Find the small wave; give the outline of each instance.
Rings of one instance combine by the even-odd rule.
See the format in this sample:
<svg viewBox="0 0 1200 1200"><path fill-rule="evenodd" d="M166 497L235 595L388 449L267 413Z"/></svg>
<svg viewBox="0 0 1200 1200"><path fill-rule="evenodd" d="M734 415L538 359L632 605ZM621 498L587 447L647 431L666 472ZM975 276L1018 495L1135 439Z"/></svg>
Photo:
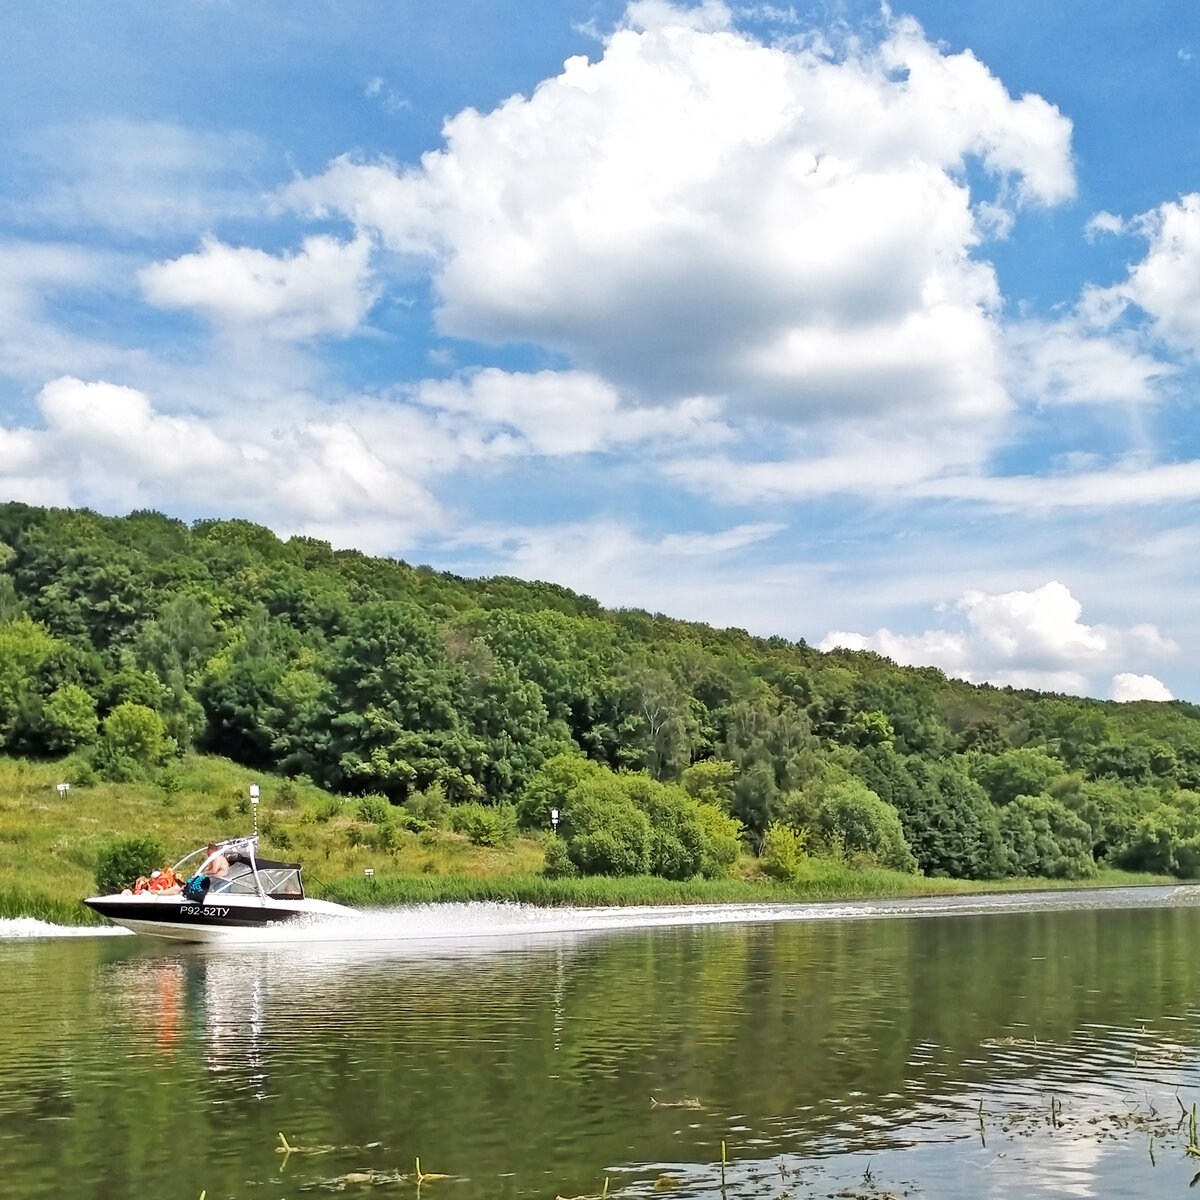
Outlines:
<svg viewBox="0 0 1200 1200"><path fill-rule="evenodd" d="M830 902L605 907L547 907L501 902L434 903L363 910L355 917L282 925L246 936L258 942L321 943L346 942L407 943L501 941L550 935L575 936L669 927L961 916L979 916L1048 911L1153 907L1198 901L1194 888L1185 898L1176 888L1152 888L958 895Z"/></svg>
<svg viewBox="0 0 1200 1200"><path fill-rule="evenodd" d="M128 930L113 926L68 926L55 924L30 917L0 919L0 940L67 938L78 937L131 936Z"/></svg>

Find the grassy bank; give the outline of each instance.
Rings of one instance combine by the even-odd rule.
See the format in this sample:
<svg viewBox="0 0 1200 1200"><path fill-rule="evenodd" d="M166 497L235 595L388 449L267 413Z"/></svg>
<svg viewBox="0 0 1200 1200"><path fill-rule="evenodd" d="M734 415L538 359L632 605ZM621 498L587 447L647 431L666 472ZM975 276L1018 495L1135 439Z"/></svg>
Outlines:
<svg viewBox="0 0 1200 1200"><path fill-rule="evenodd" d="M190 754L174 769L166 787L152 782L75 787L61 795L55 785L72 775L72 763L42 763L0 758L0 918L29 916L66 925L99 921L79 901L94 890L93 872L98 850L110 840L135 834L157 837L171 862L208 840L240 835L252 830L247 785L258 781L262 791L259 819L264 854L302 861L311 891L351 904L366 906L455 901L502 901L549 905L605 905L788 902L1053 888L1173 883L1174 879L1109 871L1090 881L1011 880L985 883L917 877L879 869L859 870L835 860L812 859L804 878L792 886L761 876L755 859L745 857L733 878L675 882L655 877L548 879L540 873L544 855L539 838L519 838L508 848L473 847L463 836L445 831L402 834L390 854L366 843L374 829L358 818L356 801L341 801L319 789L252 772L221 758ZM376 872L372 880L363 877L368 866Z"/></svg>

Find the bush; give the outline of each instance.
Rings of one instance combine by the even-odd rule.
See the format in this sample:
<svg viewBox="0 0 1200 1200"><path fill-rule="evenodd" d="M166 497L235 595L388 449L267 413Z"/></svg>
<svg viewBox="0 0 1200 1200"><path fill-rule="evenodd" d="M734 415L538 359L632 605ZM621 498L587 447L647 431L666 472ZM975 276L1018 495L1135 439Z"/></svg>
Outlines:
<svg viewBox="0 0 1200 1200"><path fill-rule="evenodd" d="M549 878L561 878L577 876L579 872L569 855L566 842L561 838L553 834L548 836L545 845L545 860L542 873Z"/></svg>
<svg viewBox="0 0 1200 1200"><path fill-rule="evenodd" d="M139 704L124 702L113 709L103 721L103 742L112 754L126 758L142 766L158 766L168 758L175 748L173 740L167 737L162 718L154 710Z"/></svg>
<svg viewBox="0 0 1200 1200"><path fill-rule="evenodd" d="M446 798L444 789L439 782L435 782L423 791L415 791L408 796L403 805L405 811L412 820L412 827L417 830L443 827L448 823L450 807Z"/></svg>
<svg viewBox="0 0 1200 1200"><path fill-rule="evenodd" d="M283 827L273 828L269 836L269 840L272 846L284 850L292 849L293 841L290 831Z"/></svg>
<svg viewBox="0 0 1200 1200"><path fill-rule="evenodd" d="M531 776L518 803L518 817L523 828L550 828L550 813L553 807L565 812L569 794L584 781L601 778L610 773L602 766L577 754L561 753L546 760Z"/></svg>
<svg viewBox="0 0 1200 1200"><path fill-rule="evenodd" d="M618 779L610 774L598 776L580 783L569 794L562 820L571 861L585 874L628 875L647 874L650 864L650 820L629 798Z"/></svg>
<svg viewBox="0 0 1200 1200"><path fill-rule="evenodd" d="M735 764L727 760L716 758L709 758L695 763L682 772L680 783L683 788L692 798L728 812L732 804L734 794Z"/></svg>
<svg viewBox="0 0 1200 1200"><path fill-rule="evenodd" d="M341 803L337 797L330 796L323 800L315 813L315 820L320 824L324 824L341 814Z"/></svg>
<svg viewBox="0 0 1200 1200"><path fill-rule="evenodd" d="M488 847L496 847L510 844L515 836L516 821L514 811L508 806L493 807L472 802L453 807L450 811L451 826L454 831L465 835L472 844Z"/></svg>
<svg viewBox="0 0 1200 1200"><path fill-rule="evenodd" d="M1039 876L1051 878L1083 878L1095 874L1096 868L1092 853L1092 830L1085 821L1048 795L1035 796L1018 796L1000 811L1000 831L1007 858L1007 874L1019 876Z"/></svg>
<svg viewBox="0 0 1200 1200"><path fill-rule="evenodd" d="M1120 865L1129 869L1171 874L1181 878L1195 878L1200 876L1200 796L1190 792L1181 792L1169 803L1160 804L1137 821L1126 843L1119 849L1116 858Z"/></svg>
<svg viewBox="0 0 1200 1200"><path fill-rule="evenodd" d="M67 753L79 747L89 745L96 740L98 728L95 700L85 689L75 684L67 684L53 691L43 707L41 721L43 736L47 749L54 753Z"/></svg>
<svg viewBox="0 0 1200 1200"><path fill-rule="evenodd" d="M291 809L296 807L300 798L300 790L296 780L286 777L280 784L277 790L275 800L277 807Z"/></svg>
<svg viewBox="0 0 1200 1200"><path fill-rule="evenodd" d="M847 851L870 855L883 866L906 872L917 872L918 865L904 836L898 812L856 778L833 784L817 811L817 824L828 843L842 845Z"/></svg>
<svg viewBox="0 0 1200 1200"><path fill-rule="evenodd" d="M395 855L403 845L403 831L399 823L389 822L380 826L376 838L376 842L379 849L391 855Z"/></svg>
<svg viewBox="0 0 1200 1200"><path fill-rule="evenodd" d="M805 836L787 825L777 822L769 825L764 835L760 864L764 872L773 877L788 882L796 880L800 874L805 857L804 850Z"/></svg>
<svg viewBox="0 0 1200 1200"><path fill-rule="evenodd" d="M704 848L704 830L696 814L697 804L681 788L663 784L641 774L619 775L618 781L627 796L649 818L650 828L648 869L650 873L667 878L679 880L691 878L700 872Z"/></svg>
<svg viewBox="0 0 1200 1200"><path fill-rule="evenodd" d="M183 782L181 774L177 768L170 766L160 772L156 780L156 784L163 791L165 799L174 799L183 789Z"/></svg>
<svg viewBox="0 0 1200 1200"><path fill-rule="evenodd" d="M696 815L703 832L703 850L701 866L701 874L708 878L714 878L728 874L738 858L741 848L742 827L740 822L722 810L708 803L697 803Z"/></svg>
<svg viewBox="0 0 1200 1200"><path fill-rule="evenodd" d="M98 852L96 863L96 883L98 895L112 894L132 885L139 876L147 876L153 871L162 867L165 861L165 853L162 846L156 839L149 837L130 837L106 844Z"/></svg>
<svg viewBox="0 0 1200 1200"><path fill-rule="evenodd" d="M377 825L384 825L391 819L393 807L386 797L376 794L371 794L361 798L358 804L358 814L361 819L369 823Z"/></svg>
<svg viewBox="0 0 1200 1200"><path fill-rule="evenodd" d="M73 767L68 776L67 781L74 787L93 787L99 782L99 776L93 764L89 761L83 760Z"/></svg>
<svg viewBox="0 0 1200 1200"><path fill-rule="evenodd" d="M132 782L143 778L146 772L142 765L129 756L121 752L106 740L102 740L97 746L92 760L95 771L99 778L107 782L118 783Z"/></svg>

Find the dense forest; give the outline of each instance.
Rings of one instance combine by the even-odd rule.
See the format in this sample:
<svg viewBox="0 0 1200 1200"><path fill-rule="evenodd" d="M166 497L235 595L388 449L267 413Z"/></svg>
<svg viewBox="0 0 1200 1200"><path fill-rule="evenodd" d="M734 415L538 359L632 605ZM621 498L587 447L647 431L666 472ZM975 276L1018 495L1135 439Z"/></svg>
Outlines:
<svg viewBox="0 0 1200 1200"><path fill-rule="evenodd" d="M14 504L0 505L0 751L26 757L66 757L76 784L169 773L174 756L195 747L355 795L414 827L458 812L485 830L514 823L545 830L557 808L562 822L546 856L548 871L685 876L723 873L747 846L781 877L797 873L808 855L831 854L904 870L975 879L1014 876L1086 877L1103 864L1193 877L1200 873L1200 708L1181 702L1123 704L971 685L863 652L819 652L803 643L692 624L637 610L611 611L562 587L507 578L466 579L297 537L283 542L269 530L241 520L179 521L145 510L122 518Z"/></svg>

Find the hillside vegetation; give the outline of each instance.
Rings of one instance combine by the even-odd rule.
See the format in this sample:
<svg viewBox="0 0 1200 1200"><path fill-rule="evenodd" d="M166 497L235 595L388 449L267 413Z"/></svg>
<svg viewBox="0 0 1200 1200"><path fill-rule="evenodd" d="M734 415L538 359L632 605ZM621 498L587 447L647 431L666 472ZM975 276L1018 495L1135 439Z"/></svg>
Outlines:
<svg viewBox="0 0 1200 1200"><path fill-rule="evenodd" d="M657 876L678 881L746 874L745 855L757 855L753 868L791 886L829 865L963 879L1088 878L1113 867L1195 878L1200 865L1200 709L1182 702L1121 704L968 685L862 652L821 653L806 645L629 610L613 611L561 587L506 578L469 580L300 538L281 541L267 529L240 520L182 523L150 511L119 518L9 504L0 507L0 746L12 772L45 770L71 780L73 801L101 808L119 831L123 797L152 791L162 805L195 802L199 751L240 764L239 781L195 813L198 842L247 772L276 772L300 837L336 793L355 807L343 837L348 872L360 846L393 858L400 872L421 869L404 858L415 840L452 836L480 851L528 844L528 855L511 869L562 881L584 876ZM6 840L28 805L3 789ZM95 846L63 846L66 866L84 870ZM547 835L556 808L559 837Z"/></svg>

